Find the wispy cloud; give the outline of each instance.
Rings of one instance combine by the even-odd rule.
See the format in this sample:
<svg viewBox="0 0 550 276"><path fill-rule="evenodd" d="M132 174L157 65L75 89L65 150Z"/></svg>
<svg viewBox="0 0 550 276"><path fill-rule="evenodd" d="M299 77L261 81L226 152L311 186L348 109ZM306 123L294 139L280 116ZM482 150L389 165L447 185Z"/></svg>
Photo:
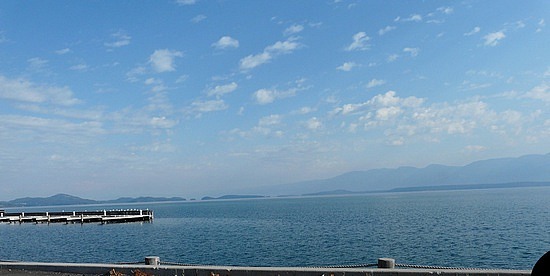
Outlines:
<svg viewBox="0 0 550 276"><path fill-rule="evenodd" d="M89 69L89 66L87 64L81 63L80 64L74 65L68 68L71 70L78 71L85 71Z"/></svg>
<svg viewBox="0 0 550 276"><path fill-rule="evenodd" d="M94 137L98 135L106 133L100 122L92 121L87 121L76 123L65 120L44 118L31 116L9 115L0 115L0 124L13 131L17 132L36 133L41 135L44 140L59 141L70 141L73 137L77 136L81 138L88 136ZM67 140L67 136L71 136Z"/></svg>
<svg viewBox="0 0 550 276"><path fill-rule="evenodd" d="M392 62L396 61L399 57L400 56L396 54L392 54L388 56L386 60L388 62Z"/></svg>
<svg viewBox="0 0 550 276"><path fill-rule="evenodd" d="M277 56L284 54L288 54L301 47L301 43L297 42L297 38L290 38L285 41L279 41L272 45L266 47L263 52L258 54L246 56L240 60L239 65L240 69L244 71L252 69L260 65L267 63Z"/></svg>
<svg viewBox="0 0 550 276"><path fill-rule="evenodd" d="M365 32L359 32L352 36L353 41L350 45L345 48L347 51L362 50L368 50L370 46L367 42L371 39L367 36Z"/></svg>
<svg viewBox="0 0 550 276"><path fill-rule="evenodd" d="M452 7L440 7L436 10L444 14L452 14L454 10Z"/></svg>
<svg viewBox="0 0 550 276"><path fill-rule="evenodd" d="M35 103L46 103L64 106L71 106L80 103L81 101L73 96L73 92L67 87L48 86L44 85L38 85L24 79L9 79L3 76L0 76L0 98L22 102Z"/></svg>
<svg viewBox="0 0 550 276"><path fill-rule="evenodd" d="M104 45L105 46L109 48L118 48L124 46L129 45L132 38L123 31L118 31L118 32L111 34L112 41L110 42L105 42Z"/></svg>
<svg viewBox="0 0 550 276"><path fill-rule="evenodd" d="M29 70L34 71L40 72L45 70L49 61L48 60L37 57L32 57L34 58L29 58L27 61L29 65Z"/></svg>
<svg viewBox="0 0 550 276"><path fill-rule="evenodd" d="M212 46L218 49L234 48L238 48L239 46L239 41L229 36L223 36L216 42L212 44Z"/></svg>
<svg viewBox="0 0 550 276"><path fill-rule="evenodd" d="M498 45L499 42L506 37L506 36L503 29L501 31L490 33L484 36L483 39L485 40L484 43L485 46L489 46L493 47L497 45Z"/></svg>
<svg viewBox="0 0 550 276"><path fill-rule="evenodd" d="M396 29L396 27L394 26L387 26L383 28L378 31L379 36L380 35L383 35L391 31Z"/></svg>
<svg viewBox="0 0 550 276"><path fill-rule="evenodd" d="M68 48L64 48L62 49L56 50L55 53L59 55L63 55L68 53L72 51Z"/></svg>
<svg viewBox="0 0 550 276"><path fill-rule="evenodd" d="M175 58L184 56L181 52L172 50L164 49L159 50L155 50L153 54L150 57L149 61L155 71L159 73L166 72L175 71L175 63L174 65Z"/></svg>
<svg viewBox="0 0 550 276"><path fill-rule="evenodd" d="M255 92L254 91L253 97L258 104L263 105L269 104L274 102L275 100L295 96L296 94L300 89L298 88L292 88L287 90L265 89L260 89Z"/></svg>
<svg viewBox="0 0 550 276"><path fill-rule="evenodd" d="M403 52L408 53L409 53L411 57L415 57L419 54L420 50L419 48L413 48L407 47L403 49Z"/></svg>
<svg viewBox="0 0 550 276"><path fill-rule="evenodd" d="M194 111L200 113L212 112L217 111L224 110L228 108L228 106L223 100L219 99L218 100L214 100L202 101L199 100L192 103L192 111Z"/></svg>
<svg viewBox="0 0 550 276"><path fill-rule="evenodd" d="M198 23L205 20L206 18L207 20L207 16L203 15L204 14L200 14L196 16L191 19L191 22L196 24L197 23Z"/></svg>
<svg viewBox="0 0 550 276"><path fill-rule="evenodd" d="M304 29L303 25L300 25L296 24L294 25L293 25L284 30L283 34L286 36L294 35L295 34L303 31Z"/></svg>
<svg viewBox="0 0 550 276"><path fill-rule="evenodd" d="M147 69L143 66L139 66L132 69L128 72L126 74L127 80L131 82L135 82L139 81L139 76L144 75L147 71Z"/></svg>
<svg viewBox="0 0 550 276"><path fill-rule="evenodd" d="M409 17L405 18L398 17L393 21L398 22L398 21L405 22L419 22L423 20L423 17L419 14L411 14Z"/></svg>
<svg viewBox="0 0 550 276"><path fill-rule="evenodd" d="M540 19L538 23L537 24L538 28L536 30L537 33L542 31L542 30L545 26L545 21L544 19Z"/></svg>
<svg viewBox="0 0 550 276"><path fill-rule="evenodd" d="M482 29L478 26L475 27L470 31L466 33L463 34L466 36L470 36L480 32L481 30Z"/></svg>

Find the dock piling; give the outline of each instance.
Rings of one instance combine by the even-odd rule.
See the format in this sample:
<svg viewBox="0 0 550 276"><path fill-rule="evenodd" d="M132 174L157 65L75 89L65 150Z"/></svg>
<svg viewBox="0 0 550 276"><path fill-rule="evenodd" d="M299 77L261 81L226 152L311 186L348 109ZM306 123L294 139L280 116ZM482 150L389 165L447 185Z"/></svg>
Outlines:
<svg viewBox="0 0 550 276"><path fill-rule="evenodd" d="M147 265L158 266L160 263L160 257L156 256L149 256L145 257L145 264Z"/></svg>
<svg viewBox="0 0 550 276"><path fill-rule="evenodd" d="M389 258L379 258L378 261L378 268L385 268L394 269L395 267L395 259Z"/></svg>

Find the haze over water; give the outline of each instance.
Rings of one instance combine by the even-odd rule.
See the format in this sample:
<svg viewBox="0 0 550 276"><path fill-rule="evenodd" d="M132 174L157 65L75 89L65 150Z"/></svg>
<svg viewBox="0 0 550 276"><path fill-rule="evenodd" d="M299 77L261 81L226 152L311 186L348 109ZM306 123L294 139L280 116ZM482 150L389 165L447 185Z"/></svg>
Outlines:
<svg viewBox="0 0 550 276"><path fill-rule="evenodd" d="M58 262L128 262L141 261L145 256L156 255L163 261L197 264L257 266L312 266L375 263L377 258L386 257L395 258L398 263L493 268L531 269L536 260L550 248L550 187L539 188L400 193L342 197L287 198L252 200L195 202L114 206L58 207L67 210L115 208L149 208L155 211L154 223L100 224L20 224L0 224L0 259ZM41 208L29 208L25 210L45 210Z"/></svg>

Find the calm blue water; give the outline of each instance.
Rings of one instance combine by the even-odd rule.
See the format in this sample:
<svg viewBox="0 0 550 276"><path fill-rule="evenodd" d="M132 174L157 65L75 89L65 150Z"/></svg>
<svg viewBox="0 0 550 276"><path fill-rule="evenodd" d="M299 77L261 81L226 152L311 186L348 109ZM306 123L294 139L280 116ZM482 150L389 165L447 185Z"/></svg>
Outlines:
<svg viewBox="0 0 550 276"><path fill-rule="evenodd" d="M541 188L409 193L394 193L347 197L305 198L131 205L117 208L149 208L155 211L154 223L100 224L0 224L0 259L7 260L71 262L124 262L141 261L145 256L156 255L164 261L199 264L261 266L307 266L374 263L381 257L395 258L398 263L494 268L529 269L550 247L550 188ZM114 206L62 207L67 211L109 209ZM30 208L25 210L54 211L60 208Z"/></svg>

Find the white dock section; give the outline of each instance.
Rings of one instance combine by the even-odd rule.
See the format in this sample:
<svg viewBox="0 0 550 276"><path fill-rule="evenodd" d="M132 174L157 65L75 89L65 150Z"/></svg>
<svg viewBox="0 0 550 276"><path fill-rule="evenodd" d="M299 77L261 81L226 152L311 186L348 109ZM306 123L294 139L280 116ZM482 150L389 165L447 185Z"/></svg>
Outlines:
<svg viewBox="0 0 550 276"><path fill-rule="evenodd" d="M0 210L0 223L80 223L90 223L94 222L103 223L143 222L153 221L153 210L133 210L110 210L88 211L56 212L28 212L10 213Z"/></svg>

